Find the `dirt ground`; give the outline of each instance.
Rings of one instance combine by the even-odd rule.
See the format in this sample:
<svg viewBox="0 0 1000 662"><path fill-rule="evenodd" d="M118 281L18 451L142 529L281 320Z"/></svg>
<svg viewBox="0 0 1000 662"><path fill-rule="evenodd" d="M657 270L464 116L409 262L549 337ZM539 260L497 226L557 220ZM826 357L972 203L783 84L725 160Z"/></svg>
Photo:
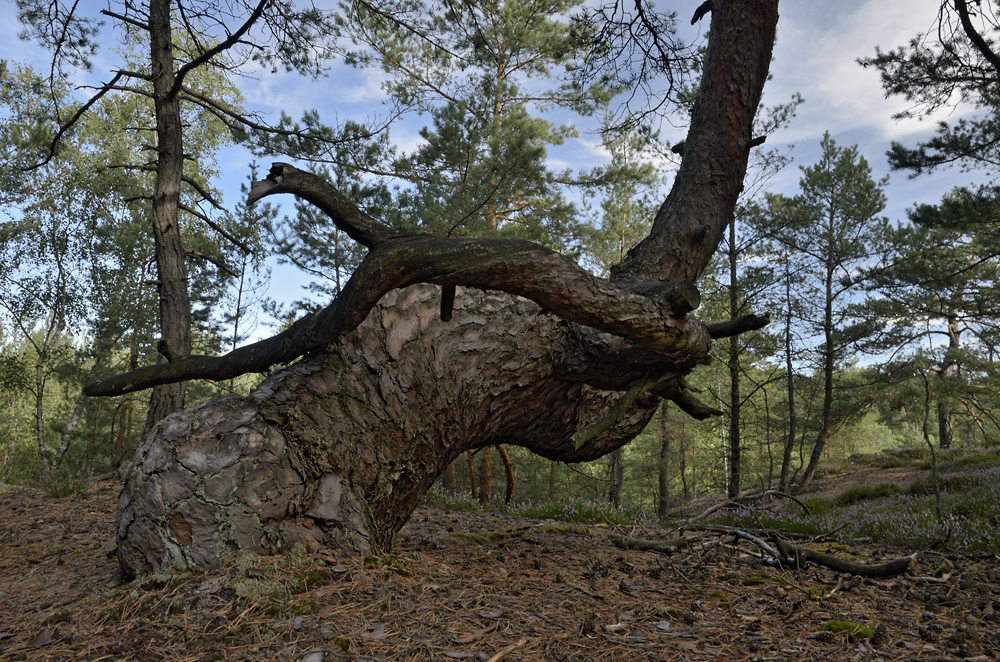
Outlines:
<svg viewBox="0 0 1000 662"><path fill-rule="evenodd" d="M54 499L32 490L0 492L0 660L175 661L250 660L320 662L338 660L582 660L924 660L997 660L1000 647L1000 564L997 559L967 559L922 552L906 575L886 580L859 579L822 568L778 569L764 565L755 547L714 533L671 554L618 549L610 534L662 540L677 533L420 509L403 532L393 556L341 559L327 553L281 557L242 557L212 573L161 575L125 585L118 583L113 534L114 484L102 483L77 496ZM903 553L873 546L826 545L817 547L853 560L875 563Z"/></svg>

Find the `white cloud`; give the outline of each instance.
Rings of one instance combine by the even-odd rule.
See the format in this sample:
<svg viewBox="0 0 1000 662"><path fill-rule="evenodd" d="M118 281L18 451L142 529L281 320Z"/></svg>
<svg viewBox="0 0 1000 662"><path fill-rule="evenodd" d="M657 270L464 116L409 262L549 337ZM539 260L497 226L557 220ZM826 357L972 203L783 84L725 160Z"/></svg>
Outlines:
<svg viewBox="0 0 1000 662"><path fill-rule="evenodd" d="M798 116L782 139L789 141L817 138L827 129L834 133L862 126L873 127L886 142L928 131L929 123L915 120L895 121L892 116L906 108L906 102L898 98L886 98L875 70L862 68L857 62L858 58L874 55L876 46L888 49L905 44L917 34L931 29L940 0L852 0L838 3L790 3L783 6L772 70L775 78L766 87L766 100L771 103L783 102L796 92L801 93L806 101L800 108Z"/></svg>

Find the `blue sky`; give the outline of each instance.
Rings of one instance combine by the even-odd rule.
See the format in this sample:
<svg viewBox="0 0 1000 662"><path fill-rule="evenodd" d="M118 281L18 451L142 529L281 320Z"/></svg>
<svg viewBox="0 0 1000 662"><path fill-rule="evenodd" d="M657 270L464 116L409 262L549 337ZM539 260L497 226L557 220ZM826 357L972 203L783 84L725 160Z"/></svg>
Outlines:
<svg viewBox="0 0 1000 662"><path fill-rule="evenodd" d="M795 193L799 176L798 166L811 164L819 157L819 142L825 130L842 146L857 144L878 175L889 174L885 153L893 139L911 144L932 132L935 118L895 122L891 116L905 107L901 99L885 99L876 72L861 69L856 58L873 54L876 44L889 49L932 27L939 0L844 0L840 2L807 2L783 0L771 80L765 88L765 103L781 103L797 92L806 100L788 129L768 138L768 145L791 148L795 163L772 182L772 191ZM294 117L309 108L319 108L325 120L370 118L381 113L380 72L365 72L334 63L329 77L314 81L291 75L263 74L240 83L250 107L274 117L283 110ZM906 209L917 203L935 203L954 186L986 180L986 173L963 173L954 169L912 180L903 173L891 173L886 214L892 219L904 218ZM47 67L47 55L35 45L17 40L16 6L9 0L0 5L0 58ZM221 184L227 205L235 204L248 170L249 155L236 148L219 155L224 178ZM553 159L590 168L606 158L595 136L583 130L580 137L552 154ZM297 297L301 279L287 268L277 270L270 295L284 301ZM393 129L394 140L405 148L417 145L421 117ZM677 8L684 25L696 4L658 1L661 8ZM108 80L108 62L102 53L96 61L92 80ZM683 140L683 129L664 129L664 135L671 143ZM81 5L99 9L105 4L82 0ZM705 20L692 31L708 28Z"/></svg>

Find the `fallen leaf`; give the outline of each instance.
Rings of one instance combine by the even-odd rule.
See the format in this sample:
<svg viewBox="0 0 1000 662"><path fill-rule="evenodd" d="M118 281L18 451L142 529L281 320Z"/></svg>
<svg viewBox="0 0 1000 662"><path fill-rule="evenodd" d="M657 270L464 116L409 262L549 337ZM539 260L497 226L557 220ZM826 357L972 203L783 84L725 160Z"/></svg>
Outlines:
<svg viewBox="0 0 1000 662"><path fill-rule="evenodd" d="M453 639L454 642L460 644L465 644L472 643L481 639L488 633L497 627L495 623L488 627L474 631Z"/></svg>
<svg viewBox="0 0 1000 662"><path fill-rule="evenodd" d="M497 619L501 617L504 611L500 610L495 610L493 611L482 611L477 614L482 618L489 619Z"/></svg>
<svg viewBox="0 0 1000 662"><path fill-rule="evenodd" d="M479 657L475 653L454 651L445 651L443 656L453 659L463 659Z"/></svg>
<svg viewBox="0 0 1000 662"><path fill-rule="evenodd" d="M299 662L324 662L325 656L324 651L315 651L305 655L301 658Z"/></svg>

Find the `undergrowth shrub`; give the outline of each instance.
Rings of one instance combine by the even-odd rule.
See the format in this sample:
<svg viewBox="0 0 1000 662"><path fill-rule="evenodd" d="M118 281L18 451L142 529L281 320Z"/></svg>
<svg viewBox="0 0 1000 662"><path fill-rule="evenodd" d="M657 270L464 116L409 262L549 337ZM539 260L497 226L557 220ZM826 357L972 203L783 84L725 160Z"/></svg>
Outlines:
<svg viewBox="0 0 1000 662"><path fill-rule="evenodd" d="M815 535L837 530L844 538L869 539L902 548L917 550L926 549L936 542L944 542L953 551L967 553L997 553L1000 549L1000 510L996 505L1000 500L1000 473L989 465L941 475L943 519L939 522L936 516L935 499L930 478L922 479L906 492L880 486L866 490L848 490L844 502L825 509L812 510L808 516L799 508L790 504L780 510L766 509L757 504L746 507L726 516L725 523L752 528L768 528ZM861 494L872 494L885 491L885 496L854 499Z"/></svg>
<svg viewBox="0 0 1000 662"><path fill-rule="evenodd" d="M888 497L899 493L903 490L895 483L883 483L875 486L858 486L847 489L832 500L832 505L837 506L845 506L862 501L872 499Z"/></svg>
<svg viewBox="0 0 1000 662"><path fill-rule="evenodd" d="M434 486L426 496L427 502L438 507L466 512L492 512L534 519L552 519L562 521L581 523L595 523L604 522L616 524L650 523L650 518L641 510L625 506L615 507L607 502L594 499L567 498L538 502L527 500L507 504L498 499L485 506L470 498L467 493L453 494Z"/></svg>

